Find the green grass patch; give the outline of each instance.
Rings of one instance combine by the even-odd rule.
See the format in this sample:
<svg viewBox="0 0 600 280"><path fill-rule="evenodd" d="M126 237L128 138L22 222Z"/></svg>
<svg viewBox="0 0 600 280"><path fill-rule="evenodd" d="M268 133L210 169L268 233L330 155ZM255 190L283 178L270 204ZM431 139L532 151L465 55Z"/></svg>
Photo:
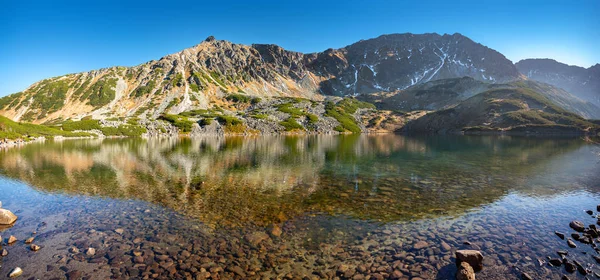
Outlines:
<svg viewBox="0 0 600 280"><path fill-rule="evenodd" d="M355 118L352 114L356 112L357 110L362 108L367 109L375 109L375 105L365 102L359 101L355 99L351 98L346 98L336 104L332 102L328 102L325 104L326 116L332 117L338 121L341 124L333 129L340 132L345 132L360 133L361 131L360 127L357 122Z"/></svg>
<svg viewBox="0 0 600 280"><path fill-rule="evenodd" d="M146 128L143 127L138 125L121 125L117 127L102 127L101 129L102 133L106 136L121 136L138 137L147 132Z"/></svg>
<svg viewBox="0 0 600 280"><path fill-rule="evenodd" d="M96 129L100 130L101 126L98 120L82 120L80 121L67 121L62 124L62 129L66 131L85 130L92 130Z"/></svg>
<svg viewBox="0 0 600 280"><path fill-rule="evenodd" d="M284 127L286 131L303 130L304 130L303 126L298 123L294 118L291 117L287 119L286 120L279 123L281 125Z"/></svg>
<svg viewBox="0 0 600 280"><path fill-rule="evenodd" d="M164 120L172 124L180 130L181 132L186 133L191 132L194 122L189 120L186 116L178 115L166 114L160 115L160 119Z"/></svg>
<svg viewBox="0 0 600 280"><path fill-rule="evenodd" d="M0 116L0 138L17 139L28 139L34 137L42 137L52 138L56 136L71 137L85 137L92 135L88 133L75 133L68 131L64 131L60 129L43 125L38 125L29 123L21 122L15 122L5 117Z"/></svg>

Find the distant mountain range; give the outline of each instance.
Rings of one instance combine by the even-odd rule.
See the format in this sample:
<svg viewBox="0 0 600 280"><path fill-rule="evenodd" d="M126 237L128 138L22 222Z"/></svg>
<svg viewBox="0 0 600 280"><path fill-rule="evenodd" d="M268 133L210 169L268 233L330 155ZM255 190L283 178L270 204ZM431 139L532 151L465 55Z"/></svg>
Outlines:
<svg viewBox="0 0 600 280"><path fill-rule="evenodd" d="M530 79L553 85L563 89L586 101L593 103L600 107L600 63L586 69L586 68L575 66L570 66L551 59L527 59L516 62L516 68Z"/></svg>
<svg viewBox="0 0 600 280"><path fill-rule="evenodd" d="M165 115L185 115L195 120L206 118L206 114L189 114L203 110L240 118L251 130L277 132L273 127L266 129L252 120L258 109L268 113L270 107L281 107L285 98L300 98L323 104L311 114L324 119L323 127L335 127L336 122L342 124L343 120L328 115L326 102L338 103L341 97L354 97L377 104L378 109L410 111L419 110L439 110L457 106L482 92L488 92L493 89L526 87L540 94L561 108L585 118L600 118L599 65L587 69L565 65L551 60L524 60L514 64L500 53L457 33L452 35L424 34L392 34L358 42L339 49L329 49L319 53L305 54L286 50L278 46L261 44L241 45L209 37L198 45L134 67L114 67L46 79L32 85L24 91L0 99L0 114L16 121L58 124L67 120L93 119L108 120L142 119L153 120ZM271 119L275 124L284 122L286 117L298 120L298 114L289 114ZM300 118L302 129L308 129L303 121L309 117L306 112ZM353 115L360 122L360 116Z"/></svg>

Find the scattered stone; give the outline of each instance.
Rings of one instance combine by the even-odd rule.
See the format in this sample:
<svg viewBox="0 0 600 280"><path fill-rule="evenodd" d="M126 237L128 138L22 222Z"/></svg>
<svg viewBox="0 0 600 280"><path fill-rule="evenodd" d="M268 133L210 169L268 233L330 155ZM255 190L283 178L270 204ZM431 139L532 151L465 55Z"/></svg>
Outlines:
<svg viewBox="0 0 600 280"><path fill-rule="evenodd" d="M4 257L8 255L8 251L6 249L2 249L1 256Z"/></svg>
<svg viewBox="0 0 600 280"><path fill-rule="evenodd" d="M451 250L451 246L444 241L442 241L441 244L442 249L445 251L449 251Z"/></svg>
<svg viewBox="0 0 600 280"><path fill-rule="evenodd" d="M562 257L566 256L568 255L568 251L562 250L558 251L557 250L557 254Z"/></svg>
<svg viewBox="0 0 600 280"><path fill-rule="evenodd" d="M533 280L533 278L529 275L527 273L523 272L521 275L521 279L524 280Z"/></svg>
<svg viewBox="0 0 600 280"><path fill-rule="evenodd" d="M565 236L563 233L556 231L555 230L555 234L560 238L564 240Z"/></svg>
<svg viewBox="0 0 600 280"><path fill-rule="evenodd" d="M17 267L11 271L9 275L10 278L15 278L21 276L23 273L22 269L19 267Z"/></svg>
<svg viewBox="0 0 600 280"><path fill-rule="evenodd" d="M275 223L272 227L271 231L271 235L275 237L277 237L281 236L282 232L281 228L277 225Z"/></svg>
<svg viewBox="0 0 600 280"><path fill-rule="evenodd" d="M461 262L456 277L457 280L475 280L475 274L474 270L469 263L465 262Z"/></svg>
<svg viewBox="0 0 600 280"><path fill-rule="evenodd" d="M68 280L77 280L81 278L82 274L80 271L76 270L72 270L66 274Z"/></svg>
<svg viewBox="0 0 600 280"><path fill-rule="evenodd" d="M90 249L89 247L86 251L86 255L91 256L95 255L96 252L95 249L90 247Z"/></svg>
<svg viewBox="0 0 600 280"><path fill-rule="evenodd" d="M124 233L124 229L120 228L118 229L117 229L114 231L118 234L122 235Z"/></svg>
<svg viewBox="0 0 600 280"><path fill-rule="evenodd" d="M391 275L391 279L401 279L403 276L402 272L401 272L398 270L394 270ZM356 274L359 275L361 274ZM356 278L355 276L354 278Z"/></svg>
<svg viewBox="0 0 600 280"><path fill-rule="evenodd" d="M576 271L577 268L576 267L573 263L567 262L565 264L565 268L568 273L572 273Z"/></svg>
<svg viewBox="0 0 600 280"><path fill-rule="evenodd" d="M568 246L572 248L576 248L578 246L570 239L568 239L567 242Z"/></svg>
<svg viewBox="0 0 600 280"><path fill-rule="evenodd" d="M480 251L474 250L458 250L457 252L456 250L457 267L460 267L461 262L467 262L474 270L476 272L480 271L483 267L483 256Z"/></svg>
<svg viewBox="0 0 600 280"><path fill-rule="evenodd" d="M583 232L585 228L584 224L582 222L575 220L571 222L570 222L569 226L573 229L579 232Z"/></svg>
<svg viewBox="0 0 600 280"><path fill-rule="evenodd" d="M413 247L414 249L419 250L427 247L430 245L426 242L424 241L420 241L416 243L415 244Z"/></svg>
<svg viewBox="0 0 600 280"><path fill-rule="evenodd" d="M597 205L597 211L600 212L600 205Z"/></svg>
<svg viewBox="0 0 600 280"><path fill-rule="evenodd" d="M245 237L246 241L248 241L251 245L256 246L263 241L270 239L267 233L261 231L257 231L257 232L247 234Z"/></svg>
<svg viewBox="0 0 600 280"><path fill-rule="evenodd" d="M17 216L10 211L11 210L4 209L0 209L0 225L11 225L17 220Z"/></svg>
<svg viewBox="0 0 600 280"><path fill-rule="evenodd" d="M25 244L30 244L34 241L34 237L31 237L25 240Z"/></svg>
<svg viewBox="0 0 600 280"><path fill-rule="evenodd" d="M562 265L562 261L561 260L556 258L551 258L553 259L549 259L549 263L553 266L554 266L558 267Z"/></svg>
<svg viewBox="0 0 600 280"><path fill-rule="evenodd" d="M70 253L74 254L78 254L80 252L78 248L76 247L71 247L69 250Z"/></svg>
<svg viewBox="0 0 600 280"><path fill-rule="evenodd" d="M33 244L31 244L30 249L35 252L40 250L41 248L40 246Z"/></svg>
<svg viewBox="0 0 600 280"><path fill-rule="evenodd" d="M14 243L19 240L14 236L11 235L8 239L7 242L9 245Z"/></svg>
<svg viewBox="0 0 600 280"><path fill-rule="evenodd" d="M593 215L594 212L591 210L586 210L586 213L589 215Z"/></svg>
<svg viewBox="0 0 600 280"><path fill-rule="evenodd" d="M237 266L235 266L232 268L232 272L233 272L241 277L245 278L246 276L246 275L241 267Z"/></svg>

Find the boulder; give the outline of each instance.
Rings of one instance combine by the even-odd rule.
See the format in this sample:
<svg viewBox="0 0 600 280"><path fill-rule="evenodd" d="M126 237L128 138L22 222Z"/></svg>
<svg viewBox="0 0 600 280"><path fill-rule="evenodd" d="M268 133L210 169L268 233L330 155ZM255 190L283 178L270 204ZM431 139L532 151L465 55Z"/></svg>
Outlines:
<svg viewBox="0 0 600 280"><path fill-rule="evenodd" d="M461 263L464 262L468 263L474 270L476 272L480 271L483 267L483 256L481 252L476 250L458 250L457 252L456 250L456 255L457 267L461 267Z"/></svg>
<svg viewBox="0 0 600 280"><path fill-rule="evenodd" d="M569 226L573 229L579 232L583 232L585 228L585 226L582 222L575 220L571 222L570 222Z"/></svg>
<svg viewBox="0 0 600 280"><path fill-rule="evenodd" d="M6 209L0 209L0 225L11 225L17 220L17 216L10 211Z"/></svg>
<svg viewBox="0 0 600 280"><path fill-rule="evenodd" d="M473 268L466 262L461 262L457 273L456 278L458 280L475 280L475 273Z"/></svg>

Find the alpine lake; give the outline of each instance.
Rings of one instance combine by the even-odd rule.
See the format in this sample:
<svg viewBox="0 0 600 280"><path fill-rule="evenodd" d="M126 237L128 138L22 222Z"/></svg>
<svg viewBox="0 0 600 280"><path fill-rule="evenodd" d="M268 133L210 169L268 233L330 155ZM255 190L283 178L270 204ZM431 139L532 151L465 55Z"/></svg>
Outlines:
<svg viewBox="0 0 600 280"><path fill-rule="evenodd" d="M103 139L48 141L0 150L0 198L3 208L13 211L19 218L12 227L2 229L2 246L9 254L1 258L0 278L6 278L15 266L23 269L22 279L452 279L457 271L454 252L461 249L475 249L483 253L483 269L476 274L478 279L520 279L524 271L534 279L577 279L594 278L600 269L593 256L597 254L591 245L579 243L573 249L553 232L572 233L568 223L578 219L587 225L597 223L596 208L600 201L600 147L578 138L551 138L492 136L419 136L384 135L222 137L142 139ZM587 271L587 276L550 265L547 257L558 258L557 251L567 251L569 259L578 261ZM34 251L24 241L30 237L41 249ZM12 235L19 240L9 246L5 240Z"/></svg>

